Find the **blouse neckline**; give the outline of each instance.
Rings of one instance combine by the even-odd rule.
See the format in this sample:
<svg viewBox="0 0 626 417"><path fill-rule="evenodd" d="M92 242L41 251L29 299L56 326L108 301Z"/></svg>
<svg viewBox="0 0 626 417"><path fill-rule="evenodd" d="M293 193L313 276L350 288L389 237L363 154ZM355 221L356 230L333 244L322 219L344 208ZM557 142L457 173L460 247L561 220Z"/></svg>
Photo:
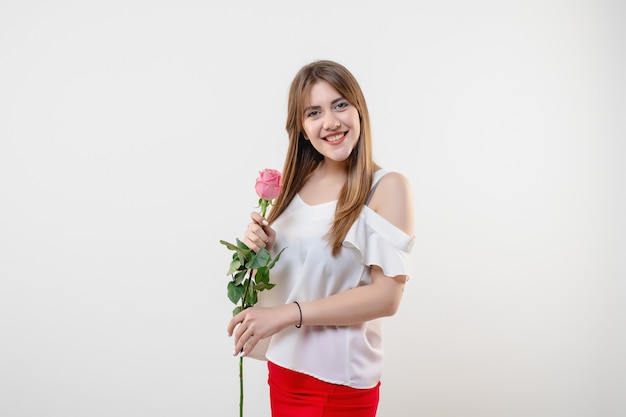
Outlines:
<svg viewBox="0 0 626 417"><path fill-rule="evenodd" d="M308 204L301 196L299 191L296 196L305 206L310 207L320 207L334 203L337 203L338 199L331 200L324 202L316 204ZM374 186L377 182L387 171L387 170L383 168L379 168L378 170L374 171L373 177L373 181L372 186Z"/></svg>

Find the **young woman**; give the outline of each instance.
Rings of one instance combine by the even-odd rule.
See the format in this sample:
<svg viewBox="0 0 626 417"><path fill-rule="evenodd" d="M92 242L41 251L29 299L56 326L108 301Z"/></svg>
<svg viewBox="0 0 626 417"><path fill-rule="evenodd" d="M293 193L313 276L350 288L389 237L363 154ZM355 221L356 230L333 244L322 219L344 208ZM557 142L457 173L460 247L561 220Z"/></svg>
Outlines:
<svg viewBox="0 0 626 417"><path fill-rule="evenodd" d="M268 360L271 409L273 417L372 417L376 414L383 363L381 319L397 312L409 271L408 258L413 244L414 214L410 185L403 174L382 169L373 160L369 115L362 90L354 77L343 65L322 59L302 67L292 82L289 94L286 129L290 139L283 171L283 191L265 220L255 211L241 241L254 251L266 247L273 255L282 248L286 248L271 272L271 282L277 285L273 289L260 293L256 306L242 311L231 319L227 328L229 335L234 335L235 353Z"/></svg>

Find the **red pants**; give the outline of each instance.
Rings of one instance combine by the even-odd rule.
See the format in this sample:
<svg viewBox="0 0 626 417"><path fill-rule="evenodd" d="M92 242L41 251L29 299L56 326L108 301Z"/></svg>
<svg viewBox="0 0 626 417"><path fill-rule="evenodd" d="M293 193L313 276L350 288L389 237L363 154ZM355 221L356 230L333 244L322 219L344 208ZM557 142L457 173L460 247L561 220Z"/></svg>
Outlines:
<svg viewBox="0 0 626 417"><path fill-rule="evenodd" d="M325 382L304 374L283 368L268 361L270 396L270 401L272 413L272 417L375 417L379 401L379 393L380 381L375 387L368 389L357 389Z"/></svg>

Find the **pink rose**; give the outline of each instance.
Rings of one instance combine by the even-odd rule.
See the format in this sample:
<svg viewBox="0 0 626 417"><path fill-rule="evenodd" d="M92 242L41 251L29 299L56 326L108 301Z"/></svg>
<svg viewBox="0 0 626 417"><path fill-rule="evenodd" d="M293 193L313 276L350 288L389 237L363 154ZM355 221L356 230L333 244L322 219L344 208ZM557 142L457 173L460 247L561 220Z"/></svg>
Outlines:
<svg viewBox="0 0 626 417"><path fill-rule="evenodd" d="M255 189L258 196L262 199L271 201L277 197L282 191L282 175L278 170L267 168L259 172L259 175L256 181Z"/></svg>

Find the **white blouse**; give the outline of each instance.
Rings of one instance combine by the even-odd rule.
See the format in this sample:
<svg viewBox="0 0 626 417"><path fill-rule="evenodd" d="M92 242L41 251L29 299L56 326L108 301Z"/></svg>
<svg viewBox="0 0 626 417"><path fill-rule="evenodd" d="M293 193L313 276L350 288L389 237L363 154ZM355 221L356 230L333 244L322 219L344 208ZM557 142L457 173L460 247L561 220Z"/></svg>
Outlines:
<svg viewBox="0 0 626 417"><path fill-rule="evenodd" d="M282 248L286 248L270 273L270 282L277 284L274 288L259 293L258 306L271 306L288 303L318 299L353 288L371 283L370 265L379 265L386 276L409 275L408 259L415 239L395 226L366 206L347 234L339 254L333 258L328 242L324 237L333 221L336 201L308 206L298 194L272 226L276 232L276 238L271 251L273 256ZM280 366L315 377L326 382L345 385L356 388L370 388L376 385L381 378L383 362L382 331L382 317L362 324L347 326L289 326L273 336L258 343L249 356L254 358L271 361ZM377 183L387 171L380 168L374 175L373 184Z"/></svg>

